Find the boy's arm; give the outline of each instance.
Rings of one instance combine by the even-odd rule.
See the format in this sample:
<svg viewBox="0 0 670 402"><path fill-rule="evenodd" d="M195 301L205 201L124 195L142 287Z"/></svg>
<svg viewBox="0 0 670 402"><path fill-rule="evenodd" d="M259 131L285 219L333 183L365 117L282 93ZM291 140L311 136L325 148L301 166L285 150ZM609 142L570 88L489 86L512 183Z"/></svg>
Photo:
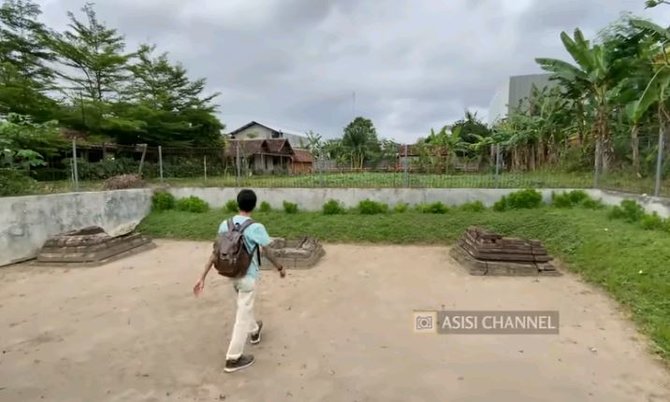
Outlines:
<svg viewBox="0 0 670 402"><path fill-rule="evenodd" d="M284 268L276 259L271 250L266 247L271 243L271 239L265 228L262 224L257 224L252 233L252 239L260 248L261 253L272 263L279 272L282 278L285 276Z"/></svg>
<svg viewBox="0 0 670 402"><path fill-rule="evenodd" d="M204 289L205 281L207 275L209 271L214 264L215 256L214 252L212 252L207 262L204 270L201 276L194 286L193 290L194 296L199 296Z"/></svg>

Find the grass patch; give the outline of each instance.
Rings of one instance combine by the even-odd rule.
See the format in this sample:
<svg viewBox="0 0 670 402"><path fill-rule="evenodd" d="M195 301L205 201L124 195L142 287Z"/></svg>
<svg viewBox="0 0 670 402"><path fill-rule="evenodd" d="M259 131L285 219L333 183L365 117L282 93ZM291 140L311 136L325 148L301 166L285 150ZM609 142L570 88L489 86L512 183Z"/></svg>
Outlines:
<svg viewBox="0 0 670 402"><path fill-rule="evenodd" d="M325 215L321 212L305 212L290 214L279 212L257 213L253 218L265 224L271 235L292 238L308 235L315 236L327 242L342 243L427 244L447 245L454 242L469 225L481 225L506 235L520 236L542 240L551 253L565 261L572 270L579 273L588 281L604 288L618 301L629 309L640 328L651 337L657 346L657 353L670 360L670 305L666 296L670 293L670 272L665 261L670 261L670 236L667 232L644 230L641 224L631 224L622 219L608 220L607 210L563 209L545 207L536 209L509 210L502 214L487 209L476 213L455 208L447 214L426 214L410 210L401 215L391 214L359 215L355 217L356 230L352 230L351 215ZM151 214L140 224L140 230L154 237L213 241L218 225L227 215L221 208L200 214L190 214L172 210Z"/></svg>

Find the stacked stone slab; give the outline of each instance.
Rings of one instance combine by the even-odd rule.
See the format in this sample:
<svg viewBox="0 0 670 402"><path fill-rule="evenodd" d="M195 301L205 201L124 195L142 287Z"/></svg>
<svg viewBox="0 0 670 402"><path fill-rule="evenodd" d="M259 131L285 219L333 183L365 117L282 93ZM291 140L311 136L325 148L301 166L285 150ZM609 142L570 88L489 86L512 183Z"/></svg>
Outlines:
<svg viewBox="0 0 670 402"><path fill-rule="evenodd" d="M288 240L281 238L275 238L268 247L273 254L276 260L286 268L301 269L306 269L315 266L325 254L325 250L321 244L316 238L306 237L298 240ZM264 257L261 266L262 269L274 269L273 265Z"/></svg>
<svg viewBox="0 0 670 402"><path fill-rule="evenodd" d="M91 226L80 230L72 231L56 235L48 239L41 249L37 257L37 265L75 265L92 266L99 265L154 247L151 239L138 233L131 233L116 237L111 237L100 227Z"/></svg>
<svg viewBox="0 0 670 402"><path fill-rule="evenodd" d="M468 268L471 275L512 276L559 276L560 274L551 263L552 259L539 241L505 237L478 227L469 227L463 235L456 246L452 248L451 255L458 261Z"/></svg>

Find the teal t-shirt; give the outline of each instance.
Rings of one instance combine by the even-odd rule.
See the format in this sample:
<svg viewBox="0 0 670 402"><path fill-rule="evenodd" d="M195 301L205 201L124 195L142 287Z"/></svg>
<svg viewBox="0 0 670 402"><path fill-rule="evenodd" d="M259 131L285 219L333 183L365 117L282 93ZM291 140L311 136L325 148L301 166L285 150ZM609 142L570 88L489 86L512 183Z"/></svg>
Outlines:
<svg viewBox="0 0 670 402"><path fill-rule="evenodd" d="M254 250L258 247L266 246L270 244L271 240L264 226L259 223L254 223L247 228L244 232L244 240L249 250ZM255 251L249 268L245 277L255 279L258 277L259 267L258 255ZM250 218L248 217L237 215L233 217L233 223L236 225L240 225ZM220 225L218 231L219 234L224 233L228 231L228 220L224 220Z"/></svg>

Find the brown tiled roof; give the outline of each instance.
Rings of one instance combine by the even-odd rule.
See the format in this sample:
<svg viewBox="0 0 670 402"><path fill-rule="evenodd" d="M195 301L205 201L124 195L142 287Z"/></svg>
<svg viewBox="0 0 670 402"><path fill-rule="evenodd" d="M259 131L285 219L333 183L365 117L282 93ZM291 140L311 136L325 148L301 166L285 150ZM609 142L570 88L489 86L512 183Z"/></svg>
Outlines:
<svg viewBox="0 0 670 402"><path fill-rule="evenodd" d="M294 149L293 162L304 163L313 163L314 159L313 160L313 156L308 150L300 149Z"/></svg>
<svg viewBox="0 0 670 402"><path fill-rule="evenodd" d="M286 139L268 139L266 140L268 151L272 153L286 153L290 154L292 150L291 149L290 145Z"/></svg>
<svg viewBox="0 0 670 402"><path fill-rule="evenodd" d="M250 140L229 140L225 153L228 156L237 156L237 147L239 143L239 152L241 156L247 155L258 154L263 153L266 149L266 140L262 139L254 139Z"/></svg>

